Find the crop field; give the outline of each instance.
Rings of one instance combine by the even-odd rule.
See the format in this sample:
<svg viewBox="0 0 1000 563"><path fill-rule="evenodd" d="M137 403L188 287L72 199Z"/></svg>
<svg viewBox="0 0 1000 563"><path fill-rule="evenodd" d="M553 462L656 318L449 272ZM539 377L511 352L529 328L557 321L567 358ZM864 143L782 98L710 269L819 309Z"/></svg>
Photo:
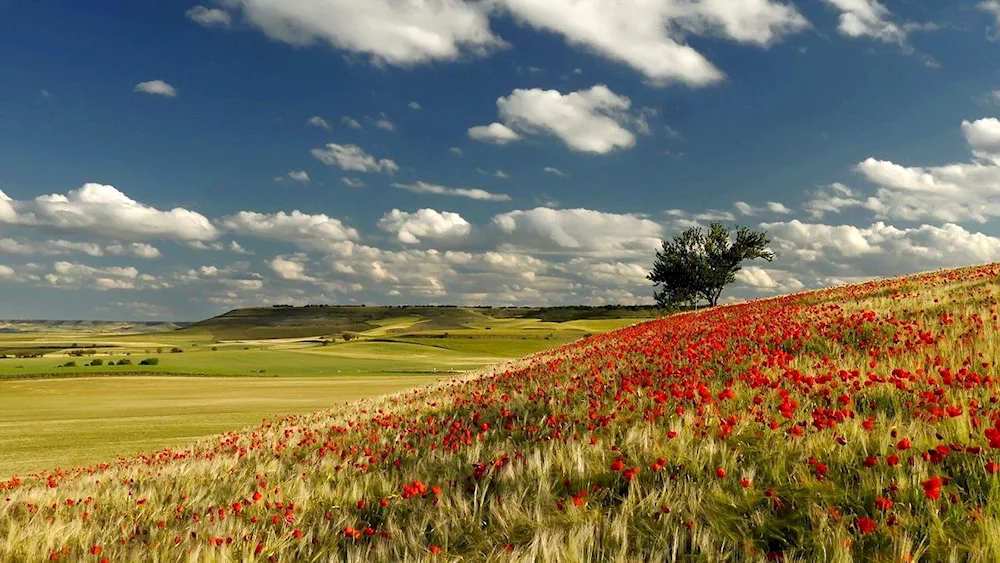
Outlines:
<svg viewBox="0 0 1000 563"><path fill-rule="evenodd" d="M105 463L8 480L0 488L0 560L308 561L319 560L659 561L680 559L820 561L1000 560L1000 423L996 366L1000 358L997 312L1000 269L990 265L830 289L676 315L576 341L480 377L451 377L416 389L307 415L288 417L180 447Z"/></svg>
<svg viewBox="0 0 1000 563"><path fill-rule="evenodd" d="M531 354L590 334L633 323L634 319L587 320L562 323L542 323L536 320L481 320L476 325L443 331L407 331L423 317L384 318L373 329L359 333L349 342L323 335L278 339L221 341L207 328L140 334L109 334L74 326L72 331L44 325L44 331L0 334L0 355L43 354L33 358L10 357L0 360L0 479L47 469L83 465L186 443L223 432L259 424L263 418L315 412L358 399L398 391L510 358ZM158 358L157 366L138 365L145 358Z"/></svg>

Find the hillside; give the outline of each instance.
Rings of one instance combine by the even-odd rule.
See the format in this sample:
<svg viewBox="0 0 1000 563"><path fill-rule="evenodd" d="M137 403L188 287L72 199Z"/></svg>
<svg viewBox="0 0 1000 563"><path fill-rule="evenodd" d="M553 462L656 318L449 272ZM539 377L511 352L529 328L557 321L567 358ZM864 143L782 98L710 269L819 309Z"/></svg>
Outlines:
<svg viewBox="0 0 1000 563"><path fill-rule="evenodd" d="M0 559L255 561L457 559L502 561L653 560L999 560L1000 413L997 409L996 363L1000 358L997 318L998 265L992 265L874 282L682 314L590 337L483 374L308 416L289 417L192 446L86 468L15 479L0 486Z"/></svg>
<svg viewBox="0 0 1000 563"><path fill-rule="evenodd" d="M503 307L409 306L315 306L295 307L277 306L239 309L189 325L191 330L207 330L221 340L287 338L297 338L315 336L338 336L346 332L363 332L375 329L401 319L407 320L405 332L457 329L495 319L535 319L547 322L653 317L658 314L654 308L639 306L588 307L584 306L533 308Z"/></svg>

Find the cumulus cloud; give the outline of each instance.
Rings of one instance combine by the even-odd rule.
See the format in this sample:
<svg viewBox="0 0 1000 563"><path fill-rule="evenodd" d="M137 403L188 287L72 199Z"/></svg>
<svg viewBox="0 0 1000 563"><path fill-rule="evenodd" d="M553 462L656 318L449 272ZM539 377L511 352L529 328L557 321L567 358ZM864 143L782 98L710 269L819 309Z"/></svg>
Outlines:
<svg viewBox="0 0 1000 563"><path fill-rule="evenodd" d="M362 125L356 120L345 115L341 120L343 125L353 129L362 129Z"/></svg>
<svg viewBox="0 0 1000 563"><path fill-rule="evenodd" d="M173 98L177 96L176 88L165 81L157 79L157 80L148 81L139 83L134 87L134 91L147 94Z"/></svg>
<svg viewBox="0 0 1000 563"><path fill-rule="evenodd" d="M681 83L691 86L704 86L723 80L723 73L694 48L681 42L685 34L714 35L739 42L767 46L785 36L808 28L808 21L791 5L770 0L757 0L745 2L662 0L594 0L583 2L572 0L501 0L501 4L520 21L538 29L553 32L563 36L567 42L632 67L656 84Z"/></svg>
<svg viewBox="0 0 1000 563"><path fill-rule="evenodd" d="M307 120L307 125L327 130L331 130L331 127L327 121L323 118L319 116L314 116Z"/></svg>
<svg viewBox="0 0 1000 563"><path fill-rule="evenodd" d="M43 278L50 286L64 288L90 287L99 291L118 290L133 290L143 288L155 289L165 287L163 283L157 281L154 277L147 275L141 275L135 267L115 267L97 268L84 264L61 261L53 264L52 273L46 274Z"/></svg>
<svg viewBox="0 0 1000 563"><path fill-rule="evenodd" d="M105 251L100 245L94 243L60 240L40 241L36 242L32 241L26 242L8 238L0 238L0 253L29 256L34 255L66 255L80 253L96 257L103 256Z"/></svg>
<svg viewBox="0 0 1000 563"><path fill-rule="evenodd" d="M341 182L346 186L352 188L359 188L364 186L364 183L360 179L344 177Z"/></svg>
<svg viewBox="0 0 1000 563"><path fill-rule="evenodd" d="M790 214L792 210L780 202L768 202L763 206L753 206L741 201L738 201L733 204L741 214L748 216L754 216L764 214Z"/></svg>
<svg viewBox="0 0 1000 563"><path fill-rule="evenodd" d="M268 264L278 277L284 280L312 282L317 281L314 277L307 275L305 262L306 258L303 254L288 257L284 256L278 256Z"/></svg>
<svg viewBox="0 0 1000 563"><path fill-rule="evenodd" d="M841 35L851 38L858 38L865 37L886 43L892 43L900 45L905 52L913 52L908 43L908 36L911 31L932 31L938 28L937 24L930 23L896 22L897 18L881 3L877 0L824 0L840 12L838 31Z"/></svg>
<svg viewBox="0 0 1000 563"><path fill-rule="evenodd" d="M415 101L410 101L412 102L409 102L408 106L410 109L418 111L422 109L422 107L419 103Z"/></svg>
<svg viewBox="0 0 1000 563"><path fill-rule="evenodd" d="M493 124L482 126L475 126L468 129L468 136L474 140L492 143L502 145L520 140L521 136L507 126L500 123L491 123ZM451 148L452 152L459 155L461 154L461 149Z"/></svg>
<svg viewBox="0 0 1000 563"><path fill-rule="evenodd" d="M554 90L530 89L515 89L511 95L497 99L498 112L503 124L495 123L483 128L474 128L469 131L471 137L494 142L506 142L516 140L520 137L515 130L525 134L545 134L555 136L574 151L604 154L620 149L626 149L635 146L636 138L631 129L642 130L644 122L641 117L630 115L631 100L624 96L619 96L603 85L598 85L586 90L564 94Z"/></svg>
<svg viewBox="0 0 1000 563"><path fill-rule="evenodd" d="M378 227L384 231L394 234L399 241L406 244L419 244L423 239L444 240L452 240L466 237L471 231L471 225L457 213L449 212L440 212L433 209L421 209L413 213L404 212L394 208L392 211L384 215L378 223Z"/></svg>
<svg viewBox="0 0 1000 563"><path fill-rule="evenodd" d="M130 244L116 244L106 247L106 251L110 254L117 255L131 254L138 257L148 259L159 258L162 254L158 248L146 243L132 243Z"/></svg>
<svg viewBox="0 0 1000 563"><path fill-rule="evenodd" d="M818 191L804 207L814 217L821 217L826 213L835 213L847 208L856 207L870 211L878 218L898 218L911 221L931 219L947 222L975 221L981 223L1000 215L1000 121L992 117L971 122L962 122L962 130L976 160L939 166L905 166L890 161L869 157L856 166L856 170L868 181L878 187L874 195L866 197L841 184L834 184L829 189Z"/></svg>
<svg viewBox="0 0 1000 563"><path fill-rule="evenodd" d="M22 225L115 239L133 240L138 239L170 239L184 241L196 241L213 240L218 236L218 231L204 215L182 208L175 208L169 211L163 211L133 200L113 186L89 183L79 189L69 191L66 195L58 194L44 195L29 201L16 201L0 197L0 223Z"/></svg>
<svg viewBox="0 0 1000 563"><path fill-rule="evenodd" d="M966 139L976 157L990 161L1000 167L1000 121L996 118L984 118L973 122L963 121L962 129Z"/></svg>
<svg viewBox="0 0 1000 563"><path fill-rule="evenodd" d="M322 214L311 215L295 210L290 213L280 212L272 214L244 211L222 219L220 224L228 231L240 234L292 243L304 249L327 251L336 243L358 239L359 235L355 229L346 226L338 219Z"/></svg>
<svg viewBox="0 0 1000 563"><path fill-rule="evenodd" d="M376 128L391 132L395 130L395 125L383 114L379 119L375 121Z"/></svg>
<svg viewBox="0 0 1000 563"><path fill-rule="evenodd" d="M199 4L184 12L186 16L193 21L205 27L228 27L231 23L231 16L225 10L213 8L207 8Z"/></svg>
<svg viewBox="0 0 1000 563"><path fill-rule="evenodd" d="M419 194L445 195L450 196L463 197L476 200L487 201L508 201L512 198L506 194L499 194L480 189L458 188L450 188L420 181L410 184L396 183L392 184L393 187Z"/></svg>
<svg viewBox="0 0 1000 563"><path fill-rule="evenodd" d="M562 171L554 167L545 167L543 171L558 177L568 177L568 175Z"/></svg>
<svg viewBox="0 0 1000 563"><path fill-rule="evenodd" d="M310 182L310 177L306 171L291 171L288 173L288 177L293 180L299 182L306 183Z"/></svg>
<svg viewBox="0 0 1000 563"><path fill-rule="evenodd" d="M224 0L227 5L240 10L248 21L273 39L299 46L323 42L340 49L368 56L377 64L407 66L439 60L455 60L466 54L478 55L503 45L502 41L489 30L488 4L461 0L416 0L403 3L392 0Z"/></svg>
<svg viewBox="0 0 1000 563"><path fill-rule="evenodd" d="M996 27L989 31L988 34L989 39L995 41L1000 39L1000 0L985 0L978 4L978 8L993 15L996 21Z"/></svg>
<svg viewBox="0 0 1000 563"><path fill-rule="evenodd" d="M661 244L662 227L654 221L632 214L617 214L585 209L566 209L560 210L543 207L538 207L530 210L518 210L496 215L493 219L493 225L501 232L503 237L516 247L536 249L543 251L569 251L600 254L617 253L625 254L650 252Z"/></svg>
<svg viewBox="0 0 1000 563"><path fill-rule="evenodd" d="M356 145L342 145L330 143L324 148L318 148L311 151L313 156L325 164L331 166L336 166L344 170L362 172L384 172L392 175L400 169L392 159L377 159Z"/></svg>
<svg viewBox="0 0 1000 563"><path fill-rule="evenodd" d="M800 277L809 276L816 281L811 285L821 285L833 279L858 278L897 275L919 271L994 261L1000 249L1000 239L981 233L971 232L959 225L949 223L939 226L925 224L917 227L901 228L879 221L868 227L809 223L794 220L786 222L761 224L771 236L783 268L800 272Z"/></svg>

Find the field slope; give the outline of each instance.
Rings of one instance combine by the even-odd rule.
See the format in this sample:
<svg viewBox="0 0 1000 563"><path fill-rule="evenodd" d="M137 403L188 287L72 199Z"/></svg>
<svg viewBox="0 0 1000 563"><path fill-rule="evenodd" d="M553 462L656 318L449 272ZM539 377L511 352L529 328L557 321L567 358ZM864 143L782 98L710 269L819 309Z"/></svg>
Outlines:
<svg viewBox="0 0 1000 563"><path fill-rule="evenodd" d="M221 561L408 560L425 558L504 561L661 560L1000 560L1000 430L996 381L1000 347L997 323L998 267L993 265L869 283L684 314L593 336L478 377L458 379L333 411L283 419L183 448L87 468L44 474L6 482L0 495L0 560Z"/></svg>

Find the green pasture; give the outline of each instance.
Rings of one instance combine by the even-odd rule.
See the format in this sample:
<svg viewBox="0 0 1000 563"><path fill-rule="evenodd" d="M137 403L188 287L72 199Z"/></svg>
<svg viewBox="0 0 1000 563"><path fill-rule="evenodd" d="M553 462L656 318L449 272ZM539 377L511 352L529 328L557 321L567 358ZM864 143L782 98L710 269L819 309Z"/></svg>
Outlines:
<svg viewBox="0 0 1000 563"><path fill-rule="evenodd" d="M493 363L546 350L591 334L630 325L639 319L610 319L543 322L537 319L504 319L468 314L465 324L455 322L460 313L429 319L414 315L370 320L371 329L352 333L353 340L322 332L286 338L221 340L212 329L197 326L168 332L137 334L86 333L81 331L0 334L0 355L39 354L43 357L9 357L0 359L0 477L111 460L116 456L186 444L203 437L259 423L262 418L321 410L364 397L394 392ZM154 366L139 366L140 360L156 357L160 362ZM257 332L250 327L239 334L250 337ZM67 354L83 350L88 354L77 358ZM99 358L104 366L85 365ZM108 365L129 359L129 366ZM72 360L74 367L59 367Z"/></svg>
<svg viewBox="0 0 1000 563"><path fill-rule="evenodd" d="M434 381L435 376L417 374L393 375L364 374L332 378L187 378L143 377L0 381L0 479L60 467L73 467L111 461L117 457L188 444L201 438L257 424L264 418L323 410L365 397L391 393Z"/></svg>

